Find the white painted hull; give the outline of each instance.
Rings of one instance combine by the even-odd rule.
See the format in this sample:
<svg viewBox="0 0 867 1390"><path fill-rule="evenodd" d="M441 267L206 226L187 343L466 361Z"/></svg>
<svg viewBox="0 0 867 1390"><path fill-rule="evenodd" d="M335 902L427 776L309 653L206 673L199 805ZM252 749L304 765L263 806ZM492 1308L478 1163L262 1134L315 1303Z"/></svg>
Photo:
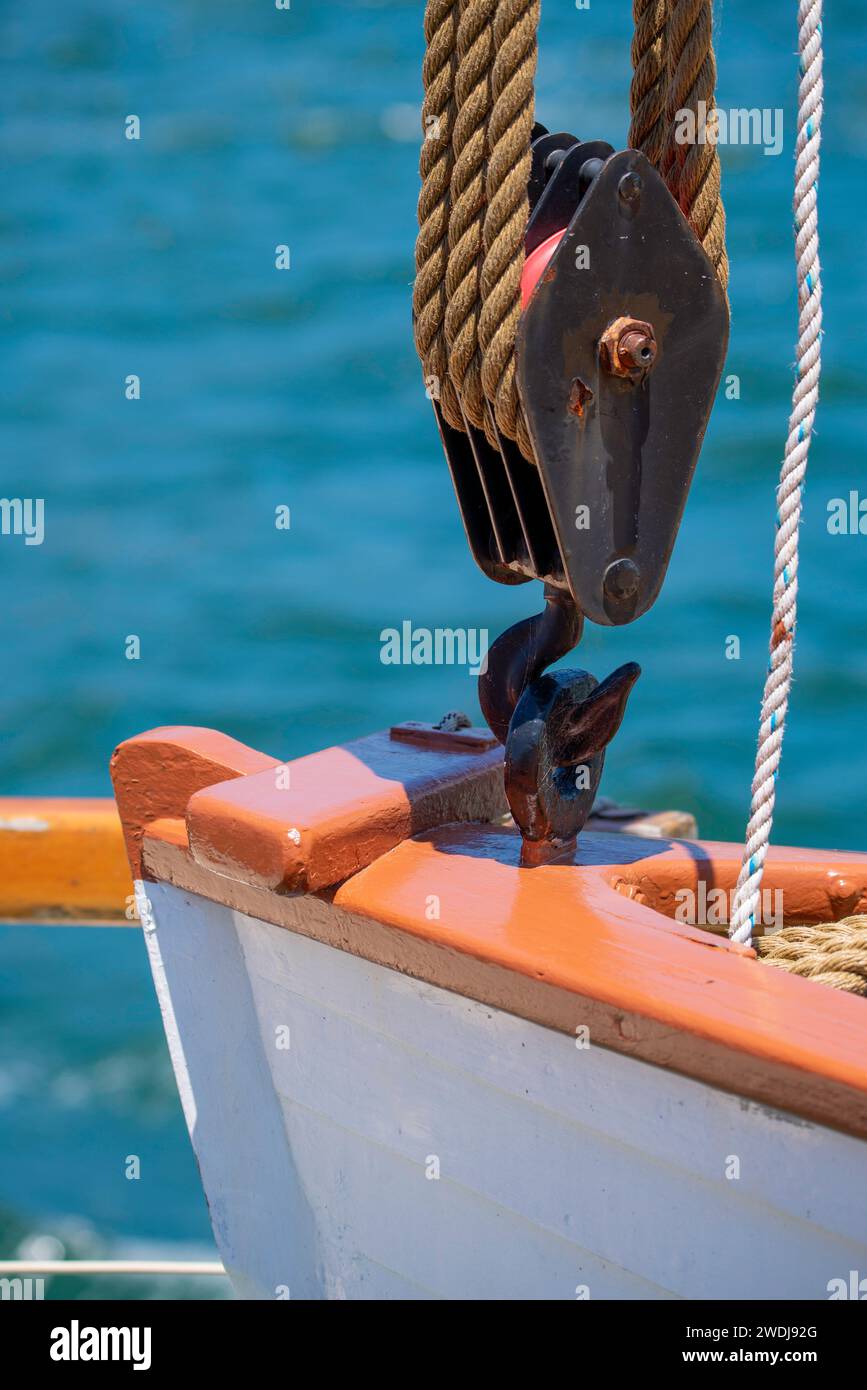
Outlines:
<svg viewBox="0 0 867 1390"><path fill-rule="evenodd" d="M673 1298L826 1299L833 1281L867 1267L867 1143L601 1047L578 1048L570 1037L164 884L148 883L151 917L146 937L172 1058L220 1252L240 1297L263 1298L646 1299ZM297 912L334 910L299 897Z"/></svg>

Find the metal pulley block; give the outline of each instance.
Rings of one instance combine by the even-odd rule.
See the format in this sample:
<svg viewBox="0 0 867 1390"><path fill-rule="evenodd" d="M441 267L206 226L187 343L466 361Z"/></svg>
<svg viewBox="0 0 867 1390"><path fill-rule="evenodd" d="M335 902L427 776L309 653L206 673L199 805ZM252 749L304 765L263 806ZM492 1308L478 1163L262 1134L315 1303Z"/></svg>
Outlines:
<svg viewBox="0 0 867 1390"><path fill-rule="evenodd" d="M516 342L517 385L533 449L532 461L499 433L491 411L486 432L465 421L465 433L450 427L437 407L438 422L472 553L488 577L511 584L539 578L546 584L547 613L517 626L494 643L479 687L483 710L506 747L506 791L526 843L568 847L589 813L607 743L617 729L638 670L632 663L601 684L583 672L544 677L544 667L577 644L584 615L599 624L621 626L649 610L662 586L725 359L729 324L727 300L712 265L662 179L643 154L535 128L522 288L523 309ZM576 750L582 750L589 772L583 787L574 780Z"/></svg>
<svg viewBox="0 0 867 1390"><path fill-rule="evenodd" d="M524 307L516 347L518 387L534 448L535 466L489 422L496 449L480 429L454 430L437 414L471 550L483 571L500 582L517 583L536 577L567 591L585 615L599 624L623 624L645 613L660 592L724 362L728 336L728 304L713 267L657 171L636 151L613 152L611 145L540 133L534 143L523 291Z"/></svg>

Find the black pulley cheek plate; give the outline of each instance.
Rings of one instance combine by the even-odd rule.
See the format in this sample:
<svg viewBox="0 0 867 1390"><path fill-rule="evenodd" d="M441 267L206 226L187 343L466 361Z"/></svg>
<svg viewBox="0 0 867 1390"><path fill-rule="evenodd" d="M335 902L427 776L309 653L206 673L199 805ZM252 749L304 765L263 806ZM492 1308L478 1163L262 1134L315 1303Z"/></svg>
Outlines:
<svg viewBox="0 0 867 1390"><path fill-rule="evenodd" d="M605 141L576 142L566 150L558 149L560 159L556 169L556 177L550 177L540 196L531 205L531 212L525 237L525 251L528 256L549 237L562 231L569 223L587 188L580 178L582 169L592 161L602 163L615 153L613 147Z"/></svg>
<svg viewBox="0 0 867 1390"><path fill-rule="evenodd" d="M642 154L628 150L610 157L588 190L537 285L520 324L517 343L517 379L543 487L565 569L565 579L577 606L594 622L609 625L630 622L650 608L663 582L723 367L728 339L728 305L714 269L658 173ZM632 327L645 333L629 341L632 354L617 355Z"/></svg>
<svg viewBox="0 0 867 1390"><path fill-rule="evenodd" d="M531 147L531 171L528 183L528 201L531 213L544 191L548 172L545 161L550 155L568 150L579 143L576 137L566 132L551 134L546 131L534 140Z"/></svg>

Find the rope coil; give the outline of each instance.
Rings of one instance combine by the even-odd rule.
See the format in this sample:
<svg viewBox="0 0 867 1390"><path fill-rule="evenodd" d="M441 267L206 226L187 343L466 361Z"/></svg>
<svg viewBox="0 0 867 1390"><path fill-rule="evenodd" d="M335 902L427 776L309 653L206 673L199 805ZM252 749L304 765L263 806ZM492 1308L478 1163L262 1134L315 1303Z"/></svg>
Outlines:
<svg viewBox="0 0 867 1390"><path fill-rule="evenodd" d="M540 0L427 0L425 18L424 100L414 304L416 344L429 394L437 399L447 424L462 431L469 422L496 444L496 433L516 442L525 458L535 461L516 382L515 347L521 311L521 277L524 266ZM714 141L683 146L675 138L676 118L688 109L698 118L713 110L716 67L712 44L712 0L635 0L630 145L643 151L663 176L714 265L725 289L728 275L718 153Z"/></svg>
<svg viewBox="0 0 867 1390"><path fill-rule="evenodd" d="M764 962L816 982L862 996L867 996L867 915L856 915L840 921L817 925L785 927L775 934L760 938L755 943L757 953Z"/></svg>

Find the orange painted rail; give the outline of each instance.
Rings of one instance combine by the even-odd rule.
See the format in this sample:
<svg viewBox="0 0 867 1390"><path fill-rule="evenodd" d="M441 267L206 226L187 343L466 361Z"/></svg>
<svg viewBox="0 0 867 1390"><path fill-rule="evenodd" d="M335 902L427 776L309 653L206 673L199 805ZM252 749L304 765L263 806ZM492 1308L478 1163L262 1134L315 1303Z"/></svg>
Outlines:
<svg viewBox="0 0 867 1390"><path fill-rule="evenodd" d="M283 764L212 730L178 727L155 730L121 744L112 760L113 782L136 875L215 902L452 992L575 1037L577 1027L588 1027L597 1044L781 1111L867 1139L867 1065L864 1000L760 963L752 950L675 919L679 892L732 891L740 865L741 846L584 831L570 861L530 868L521 864L518 831L496 821L502 800L501 752L414 746L384 732ZM764 880L794 922L824 921L867 910L867 855L772 847Z"/></svg>
<svg viewBox="0 0 867 1390"><path fill-rule="evenodd" d="M84 925L138 925L131 909L133 890L120 822L113 798L13 798L0 798L0 922L65 923Z"/></svg>

